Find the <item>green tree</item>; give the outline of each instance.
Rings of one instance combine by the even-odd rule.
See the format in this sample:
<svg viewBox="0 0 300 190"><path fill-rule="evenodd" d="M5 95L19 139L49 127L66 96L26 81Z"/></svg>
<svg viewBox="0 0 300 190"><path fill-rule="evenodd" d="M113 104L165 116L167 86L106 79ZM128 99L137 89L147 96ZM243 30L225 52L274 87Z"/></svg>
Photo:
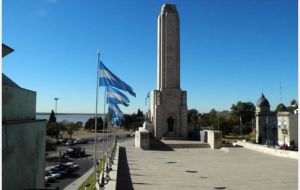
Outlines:
<svg viewBox="0 0 300 190"><path fill-rule="evenodd" d="M139 109L136 115L135 113L134 113L130 115L128 114L124 114L122 124L123 127L128 130L130 129L132 130L136 130L140 127L142 127L143 123L145 120L143 112L142 113Z"/></svg>
<svg viewBox="0 0 300 190"><path fill-rule="evenodd" d="M51 122L56 122L56 119L55 114L53 110L51 110L50 116L48 121Z"/></svg>
<svg viewBox="0 0 300 190"><path fill-rule="evenodd" d="M47 129L46 133L48 137L49 136L52 138L58 138L59 136L59 132L60 132L56 122L53 122L51 121L47 123Z"/></svg>
<svg viewBox="0 0 300 190"><path fill-rule="evenodd" d="M280 112L287 111L287 107L282 103L278 104L275 110L275 112Z"/></svg>
<svg viewBox="0 0 300 190"><path fill-rule="evenodd" d="M292 112L293 113L297 108L298 110L298 102L294 99L290 102L290 106L287 107L287 111Z"/></svg>
<svg viewBox="0 0 300 190"><path fill-rule="evenodd" d="M190 123L194 125L195 126L197 124L198 120L199 113L198 112L196 109L191 109L189 110L188 111L188 123Z"/></svg>
<svg viewBox="0 0 300 190"><path fill-rule="evenodd" d="M122 124L124 127L124 128L128 130L129 128L130 130L131 125L133 122L133 120L132 115L124 114L124 117L123 115L124 120L123 120Z"/></svg>
<svg viewBox="0 0 300 190"><path fill-rule="evenodd" d="M232 125L233 125L232 129L232 133L235 134L249 134L252 130L251 125L252 127L252 121L254 118L255 111L255 107L253 103L251 102L244 102L238 101L237 104L233 104L231 108L230 118L232 121Z"/></svg>
<svg viewBox="0 0 300 190"><path fill-rule="evenodd" d="M137 117L144 117L144 114L143 113L139 108L137 112Z"/></svg>
<svg viewBox="0 0 300 190"><path fill-rule="evenodd" d="M87 119L89 120L85 123L85 127L83 128L90 130L94 130L95 128L95 117L93 118ZM97 130L102 130L103 128L103 121L101 117L98 117L97 120Z"/></svg>
<svg viewBox="0 0 300 190"><path fill-rule="evenodd" d="M201 114L199 119L198 122L198 126L201 128L208 127L212 126L212 122L210 121L210 117L209 113L205 113Z"/></svg>
<svg viewBox="0 0 300 190"><path fill-rule="evenodd" d="M70 138L72 139L72 136L74 132L75 131L79 130L80 127L81 126L73 123L71 123L66 126L67 132Z"/></svg>
<svg viewBox="0 0 300 190"><path fill-rule="evenodd" d="M231 108L231 118L236 125L240 124L240 118L243 125L244 124L251 123L255 113L255 107L253 103L249 102L242 102L240 101L236 103L238 104L233 104Z"/></svg>

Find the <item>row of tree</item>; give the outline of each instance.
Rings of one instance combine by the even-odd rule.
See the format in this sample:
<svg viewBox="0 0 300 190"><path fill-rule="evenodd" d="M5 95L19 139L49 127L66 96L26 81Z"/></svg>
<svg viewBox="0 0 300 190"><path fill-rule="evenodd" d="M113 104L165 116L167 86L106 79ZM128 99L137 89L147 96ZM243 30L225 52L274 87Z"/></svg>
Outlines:
<svg viewBox="0 0 300 190"><path fill-rule="evenodd" d="M188 121L189 125L191 125L196 129L210 128L216 130L222 131L223 135L230 134L238 135L243 134L248 134L252 132L252 130L255 126L255 105L251 102L243 102L239 101L231 107L230 111L218 112L214 109L207 113L199 113L196 109L192 109L188 111ZM290 106L285 106L284 104L280 104L276 107L275 112L283 111L287 111L294 112L294 110L298 108L297 100L293 100Z"/></svg>
<svg viewBox="0 0 300 190"><path fill-rule="evenodd" d="M47 125L47 129L46 133L48 137L49 136L58 140L62 135L62 132L64 132L68 134L71 139L73 134L73 132L78 130L82 127L82 123L80 122L75 123L65 122L58 122L56 121L56 117L54 112L52 109Z"/></svg>
<svg viewBox="0 0 300 190"><path fill-rule="evenodd" d="M118 123L118 125L120 125L126 129L129 130L135 130L142 126L145 119L144 120L144 115L142 111L139 109L138 108L137 113L129 114L125 114L123 115L123 119L121 123ZM90 118L85 124L84 128L88 130L94 130L95 128L95 118ZM102 118L98 116L97 121L97 130L102 130L104 125L104 122ZM105 123L105 128L107 128L107 121L110 121L111 119L111 115L109 114L107 114L107 119Z"/></svg>
<svg viewBox="0 0 300 190"><path fill-rule="evenodd" d="M188 123L196 129L210 128L216 130L220 130L224 135L229 134L233 134L237 135L244 134L249 134L255 126L255 105L250 102L243 102L239 101L231 107L230 111L218 112L214 109L207 113L199 113L196 109L192 109L188 111ZM82 123L56 122L56 118L54 113L52 109L49 119L47 127L47 135L59 139L61 132L65 132L69 134L70 138L72 138L73 133L81 127L82 127ZM136 130L143 125L145 118L143 112L138 108L137 113L129 114L124 114L123 119L121 126L128 130ZM284 104L280 104L276 107L275 112L282 111L287 111L294 112L294 110L298 108L298 104L296 100L293 100L290 106L285 106ZM90 118L85 124L84 128L88 130L95 130L95 118ZM100 116L97 119L97 130L102 130L105 123L105 128L107 128L107 122L102 121L104 120ZM107 120L110 120L111 116L108 114Z"/></svg>

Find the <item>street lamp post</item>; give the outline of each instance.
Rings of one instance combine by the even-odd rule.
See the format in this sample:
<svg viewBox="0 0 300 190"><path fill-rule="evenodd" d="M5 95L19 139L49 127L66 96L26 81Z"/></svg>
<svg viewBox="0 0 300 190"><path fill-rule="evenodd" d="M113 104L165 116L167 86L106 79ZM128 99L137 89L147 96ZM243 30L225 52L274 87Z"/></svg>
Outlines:
<svg viewBox="0 0 300 190"><path fill-rule="evenodd" d="M57 101L60 99L58 98L54 98L55 102L55 112L57 115Z"/></svg>
<svg viewBox="0 0 300 190"><path fill-rule="evenodd" d="M219 126L219 111L218 114L218 131L220 131Z"/></svg>
<svg viewBox="0 0 300 190"><path fill-rule="evenodd" d="M267 129L267 145L269 145L269 127L268 114L266 119Z"/></svg>

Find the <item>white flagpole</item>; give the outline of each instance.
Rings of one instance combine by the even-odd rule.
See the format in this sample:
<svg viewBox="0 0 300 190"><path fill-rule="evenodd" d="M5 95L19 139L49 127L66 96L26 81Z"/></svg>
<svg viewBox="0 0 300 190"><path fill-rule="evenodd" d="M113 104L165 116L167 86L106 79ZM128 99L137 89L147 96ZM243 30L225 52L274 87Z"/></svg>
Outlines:
<svg viewBox="0 0 300 190"><path fill-rule="evenodd" d="M98 113L97 115L98 103L98 95L99 79L99 64L100 54L98 50L97 53L97 73L96 77L97 75L96 86L96 103L95 120L95 129L94 146L94 163L95 179L95 185L96 187L97 179L97 169L96 156L96 152L97 136L97 121Z"/></svg>
<svg viewBox="0 0 300 190"><path fill-rule="evenodd" d="M106 107L106 102L107 96L106 98L107 94L107 86L105 86L104 99L104 112L103 110L105 118L103 124L103 142L102 140L103 146L103 154L102 169L103 173L102 177L104 177L105 159L104 160L105 153L105 140L104 142L105 138L105 123L106 123L105 121L107 120Z"/></svg>

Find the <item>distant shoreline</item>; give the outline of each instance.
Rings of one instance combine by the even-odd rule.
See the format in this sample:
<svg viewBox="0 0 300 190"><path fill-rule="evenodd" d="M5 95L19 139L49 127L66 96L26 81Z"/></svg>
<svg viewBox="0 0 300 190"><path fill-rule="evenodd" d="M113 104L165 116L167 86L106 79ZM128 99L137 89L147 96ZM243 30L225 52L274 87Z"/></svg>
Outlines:
<svg viewBox="0 0 300 190"><path fill-rule="evenodd" d="M54 113L57 115L95 115L95 113ZM50 112L36 112L37 115L50 115ZM104 115L100 113L99 113L96 115Z"/></svg>

